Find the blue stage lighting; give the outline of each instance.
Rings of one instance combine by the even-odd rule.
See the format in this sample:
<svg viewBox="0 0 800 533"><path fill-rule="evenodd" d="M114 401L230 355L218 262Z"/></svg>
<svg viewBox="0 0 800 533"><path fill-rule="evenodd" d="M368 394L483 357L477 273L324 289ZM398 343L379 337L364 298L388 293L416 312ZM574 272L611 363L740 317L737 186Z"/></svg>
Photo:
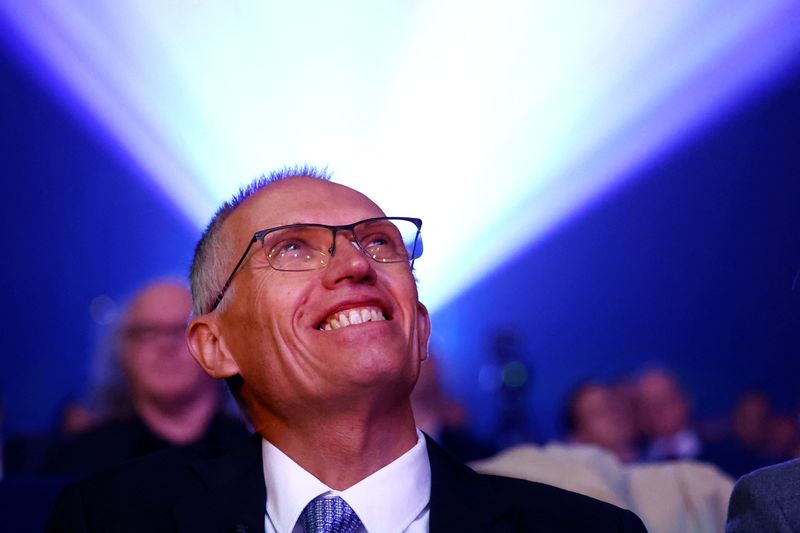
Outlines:
<svg viewBox="0 0 800 533"><path fill-rule="evenodd" d="M729 0L649 2L610 0L598 2L368 2L202 2L179 0L158 2L6 1L0 2L2 24L57 92L120 148L182 212L201 227L219 202L260 172L298 162L330 167L336 180L365 191L393 215L419 216L425 220L426 255L417 265L423 299L433 311L487 272L635 174L638 169L775 76L800 49L800 4L794 0Z"/></svg>

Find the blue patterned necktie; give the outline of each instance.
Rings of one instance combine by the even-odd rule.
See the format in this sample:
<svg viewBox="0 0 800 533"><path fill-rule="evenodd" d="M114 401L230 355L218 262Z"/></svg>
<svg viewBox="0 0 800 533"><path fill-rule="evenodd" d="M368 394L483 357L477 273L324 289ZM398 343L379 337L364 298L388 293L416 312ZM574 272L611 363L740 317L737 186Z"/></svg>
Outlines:
<svg viewBox="0 0 800 533"><path fill-rule="evenodd" d="M317 497L306 506L302 514L303 524L305 533L353 533L363 524L353 509L340 497L331 498Z"/></svg>

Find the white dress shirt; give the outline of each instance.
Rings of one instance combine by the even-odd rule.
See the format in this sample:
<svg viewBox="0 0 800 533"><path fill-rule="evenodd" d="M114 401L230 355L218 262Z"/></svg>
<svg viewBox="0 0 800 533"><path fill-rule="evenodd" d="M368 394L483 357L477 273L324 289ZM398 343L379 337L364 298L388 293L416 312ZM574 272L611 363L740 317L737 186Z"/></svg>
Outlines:
<svg viewBox="0 0 800 533"><path fill-rule="evenodd" d="M262 439L262 451L264 475L267 496L265 515L265 533L303 533L301 514L308 503L318 496L330 497L341 496L357 514L363 525L357 532L362 533L423 533L428 531L431 474L424 435L417 429L418 442L408 451L391 463L343 491L333 490L300 466L280 450L266 440Z"/></svg>

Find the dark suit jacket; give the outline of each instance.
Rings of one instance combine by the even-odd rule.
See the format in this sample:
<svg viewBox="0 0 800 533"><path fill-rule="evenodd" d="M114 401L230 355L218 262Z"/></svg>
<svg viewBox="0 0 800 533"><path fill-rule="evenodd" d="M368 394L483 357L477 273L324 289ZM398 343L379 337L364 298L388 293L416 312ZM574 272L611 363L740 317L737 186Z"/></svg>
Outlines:
<svg viewBox="0 0 800 533"><path fill-rule="evenodd" d="M730 500L726 533L768 532L773 533L800 533L800 459L787 462L760 469L744 476L736 483Z"/></svg>
<svg viewBox="0 0 800 533"><path fill-rule="evenodd" d="M262 467L260 438L256 435L247 445L231 453L211 455L191 450L174 450L150 456L72 484L62 493L51 516L47 531L54 532L263 532L266 495ZM429 438L427 442L432 478L430 509L430 531L435 532L645 532L645 527L633 513L587 497L545 485L521 480L478 474L449 456Z"/></svg>

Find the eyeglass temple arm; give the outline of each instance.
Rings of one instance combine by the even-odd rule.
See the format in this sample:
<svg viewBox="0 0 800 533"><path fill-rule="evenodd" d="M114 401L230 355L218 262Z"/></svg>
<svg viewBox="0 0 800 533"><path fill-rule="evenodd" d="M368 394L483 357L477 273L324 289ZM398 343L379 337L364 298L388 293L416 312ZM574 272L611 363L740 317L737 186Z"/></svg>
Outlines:
<svg viewBox="0 0 800 533"><path fill-rule="evenodd" d="M236 264L232 272L218 293L213 304L209 307L208 313L212 312L217 308L224 296L238 270L246 258L252 246L258 239L258 234L254 234L254 235L240 258Z"/></svg>

